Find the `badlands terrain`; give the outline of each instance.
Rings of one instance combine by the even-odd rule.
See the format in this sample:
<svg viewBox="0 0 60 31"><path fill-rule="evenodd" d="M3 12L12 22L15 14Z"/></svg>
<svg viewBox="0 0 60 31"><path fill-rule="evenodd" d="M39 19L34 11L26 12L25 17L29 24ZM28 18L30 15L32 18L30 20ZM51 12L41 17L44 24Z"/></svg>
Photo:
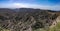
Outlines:
<svg viewBox="0 0 60 31"><path fill-rule="evenodd" d="M4 8L0 8L0 31L60 31L60 27L59 29L60 25L60 11L46 10L39 9L25 8L20 8L12 9Z"/></svg>

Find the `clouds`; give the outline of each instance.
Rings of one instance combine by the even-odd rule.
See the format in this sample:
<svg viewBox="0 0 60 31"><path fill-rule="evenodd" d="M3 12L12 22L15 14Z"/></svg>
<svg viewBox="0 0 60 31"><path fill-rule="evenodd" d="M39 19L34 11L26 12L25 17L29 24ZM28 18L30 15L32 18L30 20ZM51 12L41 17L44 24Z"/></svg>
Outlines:
<svg viewBox="0 0 60 31"><path fill-rule="evenodd" d="M2 3L0 3L0 8L39 8L40 9L60 10L60 2L56 0L54 1L54 0L7 0L5 1L5 0L0 0L0 2L2 2ZM53 2L54 4L52 4ZM57 1L57 4L56 1ZM2 1L3 1L3 2ZM4 2L4 3L3 3ZM2 3L3 3L3 4ZM56 4L55 3L56 3Z"/></svg>
<svg viewBox="0 0 60 31"><path fill-rule="evenodd" d="M8 3L10 4L7 3L5 4L0 4L0 8L17 8L28 7L29 5L30 4L20 3Z"/></svg>
<svg viewBox="0 0 60 31"><path fill-rule="evenodd" d="M60 6L58 5L48 6L50 5L42 5L34 4L22 3L10 3L8 4L2 4L1 3L0 8L34 8L45 9L56 10L60 10Z"/></svg>

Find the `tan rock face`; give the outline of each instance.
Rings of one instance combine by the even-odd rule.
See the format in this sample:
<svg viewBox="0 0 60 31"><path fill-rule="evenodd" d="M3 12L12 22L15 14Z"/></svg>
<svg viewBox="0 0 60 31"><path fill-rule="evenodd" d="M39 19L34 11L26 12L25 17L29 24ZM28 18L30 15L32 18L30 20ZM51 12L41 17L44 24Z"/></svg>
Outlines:
<svg viewBox="0 0 60 31"><path fill-rule="evenodd" d="M51 28L55 27L57 24L58 23L60 22L60 16L58 16L54 21L50 27Z"/></svg>

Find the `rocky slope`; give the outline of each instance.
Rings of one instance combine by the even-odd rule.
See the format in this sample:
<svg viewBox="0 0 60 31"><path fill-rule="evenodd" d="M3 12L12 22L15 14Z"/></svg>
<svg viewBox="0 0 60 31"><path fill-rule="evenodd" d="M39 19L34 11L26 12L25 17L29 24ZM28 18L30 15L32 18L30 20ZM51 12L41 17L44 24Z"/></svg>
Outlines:
<svg viewBox="0 0 60 31"><path fill-rule="evenodd" d="M55 20L60 14L59 15L60 12L53 11L49 10L35 9L29 8L22 8L18 9L18 12L13 11L15 10L10 9L6 9L2 8L4 9L0 9L0 26L6 29L9 29L11 31L32 31L36 29L42 28L46 28L50 27Z"/></svg>

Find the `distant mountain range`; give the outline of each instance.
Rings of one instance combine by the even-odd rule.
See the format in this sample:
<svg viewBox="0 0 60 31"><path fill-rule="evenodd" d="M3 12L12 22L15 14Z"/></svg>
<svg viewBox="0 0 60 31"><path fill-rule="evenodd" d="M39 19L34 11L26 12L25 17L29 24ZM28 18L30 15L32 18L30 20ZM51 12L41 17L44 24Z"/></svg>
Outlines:
<svg viewBox="0 0 60 31"><path fill-rule="evenodd" d="M5 8L0 8L0 12L4 11L3 12L9 11L7 12L11 11L12 13L13 11L16 12L16 11L21 12L31 12L38 11L42 11L43 10L44 11L44 9L39 9L27 8L17 8L13 9ZM60 12L60 11L56 11L50 10L45 10L45 11L56 12Z"/></svg>

